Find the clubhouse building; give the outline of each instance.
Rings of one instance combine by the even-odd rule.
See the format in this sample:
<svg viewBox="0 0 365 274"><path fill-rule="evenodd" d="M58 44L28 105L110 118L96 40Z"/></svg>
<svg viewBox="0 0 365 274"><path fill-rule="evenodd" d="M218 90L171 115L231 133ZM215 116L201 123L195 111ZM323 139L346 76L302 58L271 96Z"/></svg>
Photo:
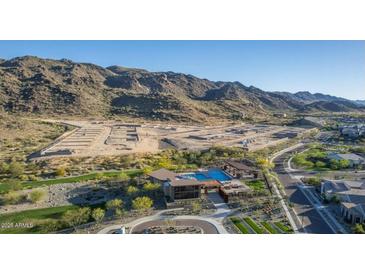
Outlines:
<svg viewBox="0 0 365 274"><path fill-rule="evenodd" d="M224 164L223 168L212 168L207 170L188 173L176 173L163 168L155 171L149 174L149 179L153 182L161 184L166 198L169 202L173 202L177 200L190 199L196 199L201 197L202 193L208 193L208 191L215 191L219 193L226 203L245 197L251 190L243 183L239 179L245 178L257 178L257 171L248 166L230 161Z"/></svg>

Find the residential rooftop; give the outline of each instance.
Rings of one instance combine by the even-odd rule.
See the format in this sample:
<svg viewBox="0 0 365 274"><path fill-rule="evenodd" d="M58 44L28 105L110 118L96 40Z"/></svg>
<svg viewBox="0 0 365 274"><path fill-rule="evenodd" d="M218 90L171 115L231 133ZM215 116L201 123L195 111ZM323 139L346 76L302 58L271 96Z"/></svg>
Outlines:
<svg viewBox="0 0 365 274"><path fill-rule="evenodd" d="M322 183L322 192L329 194L341 195L342 201L344 202L356 204L365 204L365 181L355 181L333 180L327 180Z"/></svg>
<svg viewBox="0 0 365 274"><path fill-rule="evenodd" d="M363 161L365 160L362 156L352 153L347 153L343 154L339 153L333 153L329 155L329 157L336 158L340 160L358 161Z"/></svg>

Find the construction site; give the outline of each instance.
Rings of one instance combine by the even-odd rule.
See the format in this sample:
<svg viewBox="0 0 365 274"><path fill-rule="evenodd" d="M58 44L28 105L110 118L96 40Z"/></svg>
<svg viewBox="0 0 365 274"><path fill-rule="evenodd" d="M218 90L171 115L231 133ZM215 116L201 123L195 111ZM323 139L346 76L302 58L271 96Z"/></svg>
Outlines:
<svg viewBox="0 0 365 274"><path fill-rule="evenodd" d="M198 126L163 124L131 124L114 121L51 121L74 126L73 130L67 132L32 157L33 159L58 157L114 155L119 155L133 153L144 153L148 152L153 153L166 148L173 148L179 150L203 150L213 146L221 146L240 147L248 151L253 151L266 147L273 146L299 136L307 131L307 129L283 126L243 124L215 126Z"/></svg>

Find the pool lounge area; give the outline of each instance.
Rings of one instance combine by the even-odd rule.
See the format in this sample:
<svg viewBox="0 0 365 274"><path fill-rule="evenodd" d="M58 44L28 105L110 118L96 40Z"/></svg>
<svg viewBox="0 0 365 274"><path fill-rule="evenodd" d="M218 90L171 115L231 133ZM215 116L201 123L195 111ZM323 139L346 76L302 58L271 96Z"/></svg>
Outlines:
<svg viewBox="0 0 365 274"><path fill-rule="evenodd" d="M230 176L220 169L216 168L213 168L206 171L197 171L197 172L182 174L178 176L185 179L196 179L199 181L208 181L213 180L218 181L221 183L228 182L226 181L231 181L232 179Z"/></svg>

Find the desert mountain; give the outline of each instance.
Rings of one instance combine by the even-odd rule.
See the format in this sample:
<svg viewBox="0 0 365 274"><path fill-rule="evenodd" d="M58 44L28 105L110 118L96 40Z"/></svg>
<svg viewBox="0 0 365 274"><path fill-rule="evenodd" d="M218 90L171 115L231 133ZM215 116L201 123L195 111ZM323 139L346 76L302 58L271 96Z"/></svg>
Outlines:
<svg viewBox="0 0 365 274"><path fill-rule="evenodd" d="M365 106L365 100L355 100L355 103L361 106Z"/></svg>
<svg viewBox="0 0 365 274"><path fill-rule="evenodd" d="M300 92L294 94L286 92L267 92L252 86L248 87L238 82L216 82L181 73L169 72L150 72L146 70L113 66L105 68L93 64L83 63L78 63L65 59L59 60L43 59L36 57L27 56L6 60L0 60L0 108L10 113L30 113L46 115L79 115L91 117L103 117L116 116L137 117L153 119L202 122L213 118L224 119L241 119L245 117L264 117L273 112L282 111L302 112L309 111L351 111L363 109L360 105L348 100L318 93Z"/></svg>

